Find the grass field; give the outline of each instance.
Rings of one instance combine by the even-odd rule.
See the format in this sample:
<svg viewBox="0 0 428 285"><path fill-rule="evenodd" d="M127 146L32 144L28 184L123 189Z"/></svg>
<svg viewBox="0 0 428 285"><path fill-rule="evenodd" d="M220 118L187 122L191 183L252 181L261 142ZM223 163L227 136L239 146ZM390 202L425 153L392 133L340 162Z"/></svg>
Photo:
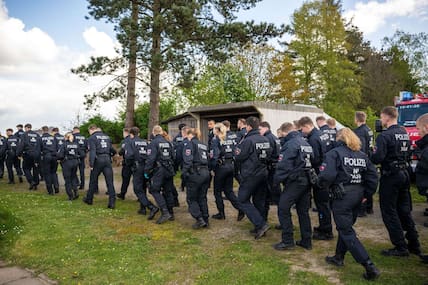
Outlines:
<svg viewBox="0 0 428 285"><path fill-rule="evenodd" d="M211 220L210 228L196 231L190 228L193 221L187 211L184 193L180 192L181 207L176 208L176 221L158 225L137 214L138 204L132 196L123 201L117 201L116 210L106 209L107 199L102 188L93 205L89 206L79 201L68 202L62 188L61 194L53 197L47 195L42 183L37 192L28 192L26 184L7 185L0 181L0 254L2 259L11 264L16 264L42 272L63 284L291 284L368 284L360 277L364 270L347 254L345 267L338 269L324 263L324 257L334 253L335 242L314 241L314 250L308 251L298 248L285 252L277 252L270 246L280 240L280 232L273 229L263 239L256 241L248 232L252 227L247 219L237 223L235 212L226 200L227 218L224 222ZM386 258L380 255L380 250L391 247L377 207L375 215L358 220L356 230L382 274L376 284L428 284L428 265L422 264L416 256L405 258ZM415 204L414 213L424 250L428 252L428 229L421 226L424 220L421 213L426 204L414 195L419 202ZM270 217L272 225L277 223L276 207L272 207ZM211 190L209 195L211 215L216 213ZM312 221L316 226L315 216L312 212ZM296 226L296 237L298 240L298 230Z"/></svg>

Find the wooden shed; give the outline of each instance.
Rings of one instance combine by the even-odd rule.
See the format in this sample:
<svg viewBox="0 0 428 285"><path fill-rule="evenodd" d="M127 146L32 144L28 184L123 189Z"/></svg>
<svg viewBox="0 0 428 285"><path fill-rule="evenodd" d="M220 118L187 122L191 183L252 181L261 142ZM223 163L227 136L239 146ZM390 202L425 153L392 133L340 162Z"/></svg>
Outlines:
<svg viewBox="0 0 428 285"><path fill-rule="evenodd" d="M325 114L322 109L310 105L290 104L281 104L268 102L253 101L194 107L190 108L187 112L170 118L161 123L168 124L168 131L171 137L178 135L178 125L184 122L187 126L200 128L203 141L207 142L208 130L207 124L209 120L215 120L217 123L228 119L231 123L231 130L236 131L237 127L237 122L239 118L246 118L250 116L256 116L262 121L266 121L270 123L272 132L275 134L280 125L285 122L292 122L304 116L307 116L313 119L315 124L315 117Z"/></svg>

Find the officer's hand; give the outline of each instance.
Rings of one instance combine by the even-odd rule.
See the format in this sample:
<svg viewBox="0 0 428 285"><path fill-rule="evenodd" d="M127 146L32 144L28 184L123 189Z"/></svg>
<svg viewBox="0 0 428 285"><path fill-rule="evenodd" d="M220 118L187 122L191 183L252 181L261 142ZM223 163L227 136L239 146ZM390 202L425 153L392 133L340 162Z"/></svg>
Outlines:
<svg viewBox="0 0 428 285"><path fill-rule="evenodd" d="M144 173L144 178L148 180L150 178L148 173Z"/></svg>
<svg viewBox="0 0 428 285"><path fill-rule="evenodd" d="M215 176L215 172L212 170L211 169L210 173L213 178Z"/></svg>
<svg viewBox="0 0 428 285"><path fill-rule="evenodd" d="M428 188L422 187L418 187L418 193L423 196L427 196L428 198Z"/></svg>
<svg viewBox="0 0 428 285"><path fill-rule="evenodd" d="M363 205L364 204L367 202L367 198L363 198L362 201Z"/></svg>
<svg viewBox="0 0 428 285"><path fill-rule="evenodd" d="M91 172L93 169L93 167L90 167Z"/></svg>

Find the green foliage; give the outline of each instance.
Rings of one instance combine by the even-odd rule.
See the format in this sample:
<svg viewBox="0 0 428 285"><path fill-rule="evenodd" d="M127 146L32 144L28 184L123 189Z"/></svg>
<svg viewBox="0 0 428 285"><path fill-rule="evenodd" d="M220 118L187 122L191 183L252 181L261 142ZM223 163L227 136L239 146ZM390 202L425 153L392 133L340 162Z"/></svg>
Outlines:
<svg viewBox="0 0 428 285"><path fill-rule="evenodd" d="M428 88L428 33L420 32L422 33L414 34L408 33L401 30L397 30L392 37L385 37L383 41L383 49L390 50L396 49L402 53L402 58L409 64L411 76L416 82L418 88L417 93L421 89Z"/></svg>
<svg viewBox="0 0 428 285"><path fill-rule="evenodd" d="M243 71L240 71L238 68L231 64L224 64L220 66L206 66L204 71L200 77L191 88L183 88L183 94L186 98L191 106L207 105L246 101L250 101L255 99L256 95L253 91Z"/></svg>
<svg viewBox="0 0 428 285"><path fill-rule="evenodd" d="M145 102L145 103L138 105L135 111L135 122L136 126L140 129L140 136L145 138L148 133L149 115L150 106L149 102ZM160 122L166 120L172 116L176 115L175 104L174 100L170 99L160 100ZM161 125L164 130L167 130L167 125ZM125 118L125 114L123 113L119 116L123 119Z"/></svg>
<svg viewBox="0 0 428 285"><path fill-rule="evenodd" d="M360 79L357 74L358 66L347 58L346 34L344 20L340 13L340 5L331 1L316 1L304 2L302 7L293 14L292 26L294 33L294 37L289 46L292 53L296 55L294 66L299 91L293 101L316 104L321 107L330 115L346 125L352 125L353 119L350 115L360 101Z"/></svg>
<svg viewBox="0 0 428 285"><path fill-rule="evenodd" d="M106 119L100 115L95 115L86 122L80 126L81 135L82 134L88 137L89 135L88 131L88 127L93 124L97 125L98 127L102 129L103 132L110 136L111 139L114 144L117 144L121 142L123 138L122 130L123 130L124 125L122 121L113 121Z"/></svg>

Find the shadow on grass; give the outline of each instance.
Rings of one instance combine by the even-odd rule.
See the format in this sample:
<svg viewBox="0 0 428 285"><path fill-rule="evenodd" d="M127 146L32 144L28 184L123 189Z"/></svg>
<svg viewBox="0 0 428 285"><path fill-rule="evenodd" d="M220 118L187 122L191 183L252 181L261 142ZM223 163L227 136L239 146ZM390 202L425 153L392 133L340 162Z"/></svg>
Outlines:
<svg viewBox="0 0 428 285"><path fill-rule="evenodd" d="M17 218L9 211L3 208L0 208L0 257L5 256L11 249L14 245L19 236L22 231L22 227L21 226L22 222Z"/></svg>

